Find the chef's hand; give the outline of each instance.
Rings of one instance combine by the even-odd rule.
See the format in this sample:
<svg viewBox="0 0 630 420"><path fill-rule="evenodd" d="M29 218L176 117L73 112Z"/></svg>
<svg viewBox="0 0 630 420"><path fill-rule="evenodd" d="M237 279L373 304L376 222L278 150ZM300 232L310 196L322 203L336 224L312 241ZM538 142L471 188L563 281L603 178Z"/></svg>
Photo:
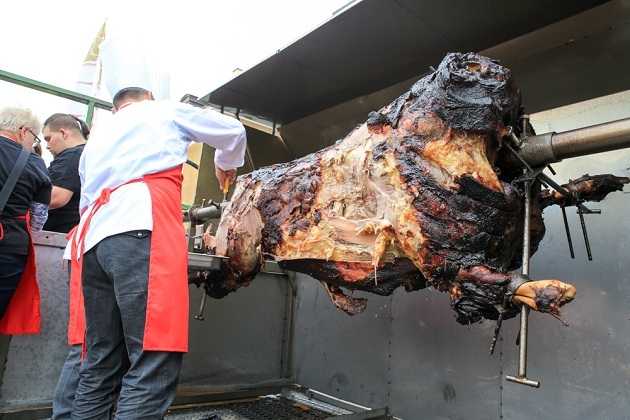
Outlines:
<svg viewBox="0 0 630 420"><path fill-rule="evenodd" d="M232 169L225 171L215 165L215 173L217 178L219 182L220 188L223 189L224 185L225 179L229 179L231 183L232 182L236 179L237 170L236 169Z"/></svg>

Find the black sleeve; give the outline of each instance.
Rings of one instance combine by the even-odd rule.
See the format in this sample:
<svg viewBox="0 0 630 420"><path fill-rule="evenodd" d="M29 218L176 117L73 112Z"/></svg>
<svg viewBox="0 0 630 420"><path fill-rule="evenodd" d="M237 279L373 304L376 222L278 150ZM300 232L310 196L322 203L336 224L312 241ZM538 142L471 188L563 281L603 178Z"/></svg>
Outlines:
<svg viewBox="0 0 630 420"><path fill-rule="evenodd" d="M33 159L33 170L36 181L35 193L33 195L33 201L38 202L42 204L49 205L51 199L52 185L44 162L42 158L34 153L31 153L29 160Z"/></svg>
<svg viewBox="0 0 630 420"><path fill-rule="evenodd" d="M70 150L57 156L51 163L48 169L52 185L69 190L76 194L80 194L81 185L78 171L80 158L81 154L80 151L75 149L76 150Z"/></svg>

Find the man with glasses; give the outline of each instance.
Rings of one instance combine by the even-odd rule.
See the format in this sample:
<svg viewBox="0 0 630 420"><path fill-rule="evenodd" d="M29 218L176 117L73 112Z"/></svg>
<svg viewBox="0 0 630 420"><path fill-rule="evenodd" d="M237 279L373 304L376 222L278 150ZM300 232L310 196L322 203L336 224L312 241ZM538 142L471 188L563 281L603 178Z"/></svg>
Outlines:
<svg viewBox="0 0 630 420"><path fill-rule="evenodd" d="M39 291L36 279L35 254L30 232L41 230L47 216L47 209L50 201L51 185L44 162L41 157L31 151L37 139L35 132L39 132L41 125L30 109L18 107L6 107L0 110L0 334L27 334L38 333L40 325Z"/></svg>
<svg viewBox="0 0 630 420"><path fill-rule="evenodd" d="M78 170L80 158L90 132L85 122L69 114L61 113L54 113L44 123L42 132L46 143L46 147L54 157L48 168L49 175L53 186L48 218L43 230L67 233L80 221L79 206L81 184Z"/></svg>
<svg viewBox="0 0 630 420"><path fill-rule="evenodd" d="M2 116L5 120L1 122L2 132L10 138L23 146L30 151L34 151L35 147L41 144L41 140L35 133L40 131L41 124L37 118L30 109L18 107L4 107ZM15 125L23 122L28 124L20 125L19 127Z"/></svg>

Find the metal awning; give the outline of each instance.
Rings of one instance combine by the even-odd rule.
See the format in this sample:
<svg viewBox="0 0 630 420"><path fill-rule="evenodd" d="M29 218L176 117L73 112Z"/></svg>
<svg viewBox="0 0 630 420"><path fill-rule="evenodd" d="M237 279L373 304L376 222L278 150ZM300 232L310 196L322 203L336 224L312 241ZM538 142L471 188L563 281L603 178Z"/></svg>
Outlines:
<svg viewBox="0 0 630 420"><path fill-rule="evenodd" d="M609 0L579 0L568 2L551 2L544 0L509 2L498 0L465 1L461 0L364 0L356 2L305 36L203 97L200 101L219 107L230 108L283 125L361 96L370 94L428 71L431 66L436 67L448 51L477 52L485 50L607 2Z"/></svg>

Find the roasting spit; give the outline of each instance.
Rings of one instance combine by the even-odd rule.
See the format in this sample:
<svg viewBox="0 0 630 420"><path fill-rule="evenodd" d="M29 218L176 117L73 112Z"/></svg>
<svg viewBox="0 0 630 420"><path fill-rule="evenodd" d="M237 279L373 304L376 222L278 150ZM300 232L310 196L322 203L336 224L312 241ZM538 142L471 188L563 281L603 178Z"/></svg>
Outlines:
<svg viewBox="0 0 630 420"><path fill-rule="evenodd" d="M475 117L480 119L459 123L463 107L454 106L445 111L441 107L445 102L421 102L432 95L422 96L419 93L424 88L430 88L439 84L431 85L437 79L432 77L418 83L406 96L404 95L389 107L382 110L379 113L373 113L367 123L367 128L357 129L358 135L347 137L346 148L341 147L327 149L329 152L323 161L327 166L314 166L318 164L308 160L301 160L292 166L279 166L266 170L256 171L260 175L246 176L240 185L239 200L233 199L233 203L223 208L220 204L209 202L208 205L202 205L187 212L192 227L210 218L221 218L220 228L224 229L209 241L215 245L208 245L209 249L214 249L218 255L231 257L221 266L223 267L218 279L221 279L224 274L223 268L229 276L229 287L226 287L228 280L223 281L224 289L214 289L212 296L217 298L223 297L240 286L248 284L259 269L258 265L270 256L275 256L277 262L286 263L287 269L291 269L291 254L276 253L273 244L278 244L280 240L289 239L296 250L309 250L309 243L305 243L297 238L303 238L306 234L301 234L291 240L292 236L296 231L306 232L314 226L317 226L316 232L324 232L324 229L338 230L337 238L343 242L345 239L342 235L347 231L352 232L352 219L335 218L339 214L345 216L344 208L330 207L330 214L325 206L332 201L332 204L339 204L353 199L346 200L344 197L352 192L357 195L359 201L365 197L355 191L355 188L348 184L345 189L338 190L343 192L335 195L325 195L322 202L313 202L313 188L318 179L312 179L309 176L312 171L314 175L316 170L327 171L327 187L334 188L335 181L344 182L343 176L335 178L335 166L343 164L345 157L343 153L348 153L348 162L359 164L366 172L368 163L361 160L361 151L359 145L362 139L367 137L371 139L364 147L366 152L374 153L374 160L369 161L377 164L390 165L375 170L375 177L381 177L377 188L382 188L371 192L383 194L383 191L389 191L387 188L397 188L398 184L387 184L391 178L388 177L389 171L398 171L392 162L398 162L405 174L397 181L406 183L400 185L417 198L424 182L420 180L419 183L412 180L420 170L429 174L426 179L434 183L422 191L435 197L434 191L428 189L439 183L441 188L447 188L443 190L445 195L451 197L458 195L447 189L451 187L448 183L448 176L441 178L439 170L431 172L431 165L422 166L422 169L415 169L415 165L420 165L410 157L407 161L405 152L400 149L392 149L403 144L415 148L413 153L417 153L421 146L420 142L434 142L434 139L440 139L439 134L441 129L447 138L442 143L436 140L426 154L428 159L433 159L432 162L440 162L447 166L453 164L453 161L449 160L449 148L441 150L439 145L449 141L452 130L459 130L458 133L464 133L461 138L463 148L475 142L481 137L476 135L477 131L485 133L484 124L496 124L504 129L495 131L500 132L499 137L503 136L503 142L509 154L505 165L496 169L486 166L481 167L481 173L469 168L467 158L473 159L479 151L473 148L470 150L471 154L457 154L453 159L463 159L463 173L468 175L468 184L459 184L462 188L477 188L475 185L480 185L481 190L472 190L470 195L462 194L460 202L454 197L452 202L444 204L444 207L434 204L426 212L422 206L413 207L413 210L423 217L419 233L436 235L428 240L431 244L441 244L441 239L452 240L445 236L429 224L428 221L433 220L431 217L439 217L441 213L449 216L457 227L453 232L464 235L458 238L462 252L471 252L471 260L467 263L474 268L469 271L465 268L460 268L459 274L461 283L448 283L456 273L461 261L457 256L460 249L456 243L446 242L441 248L432 248L416 259L411 259L417 267L426 270L425 279L433 279L441 291L451 291L452 305L460 317L458 321L464 323L474 322L483 316L490 319L497 319L497 335L503 315L507 312L505 300L503 310L497 310L496 306L501 306L500 295L492 295L489 305L483 306L483 302L475 301L475 292L471 285L469 289L465 282L473 282L480 278L479 284L487 286L489 291L493 287L503 287L508 278L510 283L514 280L514 276L505 274L505 270L510 266L511 271L519 266L514 264L513 258L522 258L522 264L519 264L524 269L520 278L528 283L528 265L529 265L530 249L534 252L538 243L544 234L544 230L538 232L538 237L534 243L529 243L530 232L535 235L535 226L530 225L530 216L533 205L530 198L532 185L538 185L539 182L547 188L552 187L557 193L549 193L543 198L552 198L561 208L576 205L581 219L586 245L590 259L591 258L589 244L582 215L585 213L597 213L597 211L588 209L583 203L586 200L578 195L582 191L582 195L590 192L557 184L542 171L548 168L553 172L549 165L567 158L630 147L630 119L571 131L564 133L547 133L542 135L534 135L527 116L519 113L516 117L516 110L519 108L519 103L514 101L513 90L507 99L499 93L496 102L490 102L492 104L497 104L495 108L481 110ZM509 210L518 215L525 215L524 225L517 227L512 223L506 229L511 229L510 235L523 236L523 252L518 252L519 245L511 246L508 260L494 260L495 255L489 257L491 270L493 263L499 268L498 272L493 272L483 265L483 258L480 256L486 256L484 249L478 249L473 247L481 244L483 238L481 235L474 236L463 227L463 223L468 223L452 213L447 213L446 205L451 206L455 211L462 211L467 214L467 206L483 206L486 199L495 213L504 210L505 203L491 201L500 198L507 199L511 206ZM365 263L365 268L361 264L354 264L355 258L341 258L334 267L328 263L329 259L323 247L320 256L316 251L314 255L306 253L297 255L295 258L304 265L301 270L315 270L320 275L310 274L324 283L337 308L344 309L337 302L350 302L349 310L352 311L352 302L359 302L342 294L341 299L337 293L339 284L334 284L337 280L341 285L350 285L356 287L358 290L372 291L379 294L391 293L391 290L382 288L380 280L377 282L376 265L379 263L380 256L371 262L373 264L373 277L370 284L369 262ZM392 235L391 225L356 225L361 228L360 234L379 235L373 245L376 251L378 243L382 253L388 242L381 244L378 240L382 235L387 241L392 241L394 259L400 256L394 252L402 249L409 250L424 243L407 243L407 238L413 238L413 232L403 237L400 243L393 243L397 238ZM459 79L456 78L468 72L472 74L481 74L480 76L471 76L489 80L488 84L497 81L499 84L504 80L501 73L493 78L487 75L494 70L494 64L489 64L481 58L480 61L483 64L476 67L474 56L463 68L455 66L453 71L458 76L449 78L443 74L435 77L442 77L456 83ZM507 379L537 387L538 382L530 381L525 376L526 357L527 309L521 311L521 363L519 363L519 377L510 377ZM494 179L494 174L482 171L507 169L507 176L503 180L503 185L509 192L502 196L499 185L491 184L490 180L486 186L483 180ZM255 241L261 240L256 236L255 240L244 239L241 241L242 236L258 232L258 223L261 229L264 227L265 242L264 241L262 254ZM512 194L515 190L509 185L512 179L512 186L515 184L522 184L519 191L525 192L524 210L519 212L519 196ZM520 308L526 308L521 304L527 301L518 299L514 296L508 300L518 302L516 305L511 304L507 317L514 316ZM269 194L274 193L274 201L261 201L259 197L267 197L260 191L256 185L266 185ZM353 269L360 276L356 283L345 283L344 273L351 273ZM375 223L372 208L362 214L359 207L352 208L360 213L367 222ZM426 129L425 134L418 134L418 143L404 143L407 135L413 136L417 134L414 130ZM447 258L443 254L434 252L437 249L453 253L453 260L440 264L440 258ZM391 209L405 208L398 198L388 200ZM277 216L279 208L290 203L289 213L284 213L277 220L272 218ZM501 139L493 138L491 133L487 139L497 142L489 145L490 154L493 147L500 147ZM410 269L401 258L400 263L397 266L401 273L407 275L405 271ZM266 174L267 179L277 180L279 177L284 180L290 179L291 181L271 181L268 184L264 184L260 174ZM392 133L392 148L383 140L388 134L383 133ZM243 225L251 223L246 229L239 226L237 229L227 223L243 223ZM628 178L615 178L616 185L628 183ZM477 224L486 229L485 222L490 213L485 218L477 219ZM442 117L446 121L447 117L450 125L445 128L439 125ZM189 236L191 240L200 235L192 229ZM598 194L588 197L590 201L599 201ZM345 243L356 243L358 247L369 246L362 242L345 242ZM496 235L494 231L482 231L482 235ZM461 98L459 95L447 98L456 102ZM252 187L245 196L244 184ZM371 287L371 289L358 289L359 284ZM559 315L559 312L552 309L543 311ZM465 243L471 240L475 241L469 249ZM410 221L397 213L394 216L401 217L402 222ZM494 119L499 112L504 126L501 125L501 120ZM414 197L401 197L411 203ZM333 280L333 288L329 288L328 279ZM444 282L436 276L445 275L446 281ZM350 179L359 172L349 172ZM388 275L395 280L396 274L390 272ZM290 178L285 177L285 172L290 170ZM492 192L499 190L499 195L492 196ZM222 218L221 215L227 207L229 213L224 214ZM353 282L353 277L348 275L348 282ZM247 209L254 205L254 208L249 214ZM529 282L525 288L536 286ZM329 217L320 225L322 217ZM508 121L517 127L508 127ZM541 209L537 207L537 214L540 216ZM478 155L487 163L482 153ZM433 260L427 257L429 254L436 258ZM483 204L471 204L467 200ZM337 162L334 153L339 153ZM312 264L321 264L317 269ZM480 207L479 211L485 211L485 207ZM281 226L284 233L278 233ZM489 190L488 196L482 195ZM505 219L500 225L503 226L503 222L509 223ZM226 248L227 241L232 241ZM444 174L450 173L446 168ZM532 308L542 310L534 305ZM299 194L291 198L299 190ZM480 89L486 89L485 84ZM478 105L472 102L468 105ZM483 105L487 102L477 102ZM469 126L462 126L461 124L469 124ZM351 155L356 150L360 152ZM279 193L278 188L284 188ZM386 192L385 196L392 197ZM459 149L452 149L456 153ZM481 257L482 265L478 261ZM401 284L394 284L394 288ZM408 290L417 290L412 287ZM617 185L615 191L620 189ZM435 127L430 125L435 122ZM293 217L293 211L297 211ZM538 218L538 222L541 222L541 218ZM398 123L402 121L399 128ZM292 251L294 248L287 248ZM487 293L482 290L480 293ZM470 133L468 138L466 133ZM519 133L520 138L515 133ZM402 227L407 228L407 224ZM253 229L251 233L248 229ZM213 242L213 241L223 241L223 242ZM311 271L301 271L308 273ZM496 274L498 278L492 276ZM497 289L497 293L502 291ZM397 154L394 156L394 150ZM316 178L319 177L319 171ZM280 237L286 235L286 238ZM246 215L247 218L241 216Z"/></svg>

